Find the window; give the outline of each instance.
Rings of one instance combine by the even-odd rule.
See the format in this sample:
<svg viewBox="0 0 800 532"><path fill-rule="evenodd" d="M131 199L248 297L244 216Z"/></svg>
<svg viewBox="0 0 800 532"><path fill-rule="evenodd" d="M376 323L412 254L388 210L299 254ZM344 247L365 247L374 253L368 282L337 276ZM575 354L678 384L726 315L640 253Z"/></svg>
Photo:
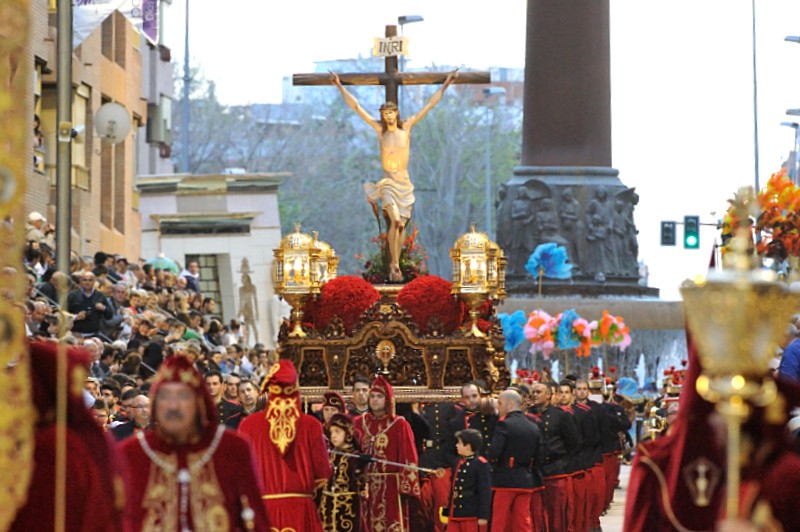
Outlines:
<svg viewBox="0 0 800 532"><path fill-rule="evenodd" d="M223 315L219 277L217 255L185 255L184 267L191 261L196 260L200 267L200 289L204 297L210 297L214 299L216 303L215 315Z"/></svg>
<svg viewBox="0 0 800 532"><path fill-rule="evenodd" d="M91 160L91 152L89 149L89 155L87 159L86 138L86 116L91 113L90 99L91 95L91 88L87 85L83 84L79 84L73 94L73 104L72 115L73 129L79 134L73 138L72 147L72 186L86 190L90 190L90 173L86 162Z"/></svg>

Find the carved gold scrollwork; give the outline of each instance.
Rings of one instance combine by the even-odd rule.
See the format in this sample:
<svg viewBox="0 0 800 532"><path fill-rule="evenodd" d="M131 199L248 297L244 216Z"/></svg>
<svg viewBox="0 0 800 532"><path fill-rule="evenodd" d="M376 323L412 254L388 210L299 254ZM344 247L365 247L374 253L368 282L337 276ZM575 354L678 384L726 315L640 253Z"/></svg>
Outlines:
<svg viewBox="0 0 800 532"><path fill-rule="evenodd" d="M0 124L0 192L0 230L3 252L0 256L0 338L0 387L2 394L0 404L0 488L4 494L4 504L0 506L0 530L6 530L26 498L33 465L33 424L35 420L30 395L30 368L24 342L25 337L23 308L17 303L23 301L24 274L21 270L25 213L23 204L26 169L30 171L33 163L31 107L25 103L31 101L30 69L33 64L33 55L27 43L30 13L29 0L3 0L0 4Z"/></svg>

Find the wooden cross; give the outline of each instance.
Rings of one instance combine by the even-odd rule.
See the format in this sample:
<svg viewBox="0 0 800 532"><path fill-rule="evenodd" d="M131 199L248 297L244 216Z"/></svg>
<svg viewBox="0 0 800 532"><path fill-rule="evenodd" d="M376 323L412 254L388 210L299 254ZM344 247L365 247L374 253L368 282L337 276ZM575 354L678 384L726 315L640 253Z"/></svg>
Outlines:
<svg viewBox="0 0 800 532"><path fill-rule="evenodd" d="M399 72L397 55L385 57L385 72L359 73L346 73L338 74L343 85L384 85L386 94L386 102L392 102L398 105L398 85L443 84L450 72ZM293 74L293 86L320 86L332 84L329 74L311 73ZM490 72L473 71L475 72L460 72L454 82L458 84L487 84L491 82ZM386 25L385 36L388 38L397 36L397 27L393 25Z"/></svg>

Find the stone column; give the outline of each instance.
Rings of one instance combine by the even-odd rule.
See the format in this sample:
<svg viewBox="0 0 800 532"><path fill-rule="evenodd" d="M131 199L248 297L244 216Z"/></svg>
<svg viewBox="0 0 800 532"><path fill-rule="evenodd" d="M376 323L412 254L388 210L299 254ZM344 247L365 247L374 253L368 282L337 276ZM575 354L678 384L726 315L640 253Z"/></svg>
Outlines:
<svg viewBox="0 0 800 532"><path fill-rule="evenodd" d="M609 27L609 0L528 0L522 166L611 166L610 64Z"/></svg>
<svg viewBox="0 0 800 532"><path fill-rule="evenodd" d="M512 295L524 296L536 292L536 280L524 269L529 257L539 244L554 242L566 248L573 266L573 279L563 281L546 279L542 290L548 294L571 295L657 295L657 290L639 286L637 232L633 220L633 209L638 200L636 193L621 182L611 163L609 0L528 0L522 159L511 180L500 187L497 213L498 241L508 257L508 288Z"/></svg>

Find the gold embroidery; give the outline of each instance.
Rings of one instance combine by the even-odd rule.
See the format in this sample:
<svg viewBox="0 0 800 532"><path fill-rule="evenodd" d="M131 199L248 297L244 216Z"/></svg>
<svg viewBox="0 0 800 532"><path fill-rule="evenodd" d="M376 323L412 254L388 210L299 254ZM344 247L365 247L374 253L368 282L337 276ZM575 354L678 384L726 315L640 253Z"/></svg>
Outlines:
<svg viewBox="0 0 800 532"><path fill-rule="evenodd" d="M334 473L330 483L330 490L323 490L319 510L324 532L348 532L353 531L357 517L354 504L359 494L350 490L350 464L346 457L336 457L332 455L330 460ZM358 474L353 470L352 475Z"/></svg>
<svg viewBox="0 0 800 532"><path fill-rule="evenodd" d="M179 527L177 523L178 511L178 499L179 489L176 475L168 473L154 463L151 463L147 487L142 504L145 514L142 525L142 532L169 530L175 530ZM161 455L160 458L165 462L177 468L177 457L169 455Z"/></svg>
<svg viewBox="0 0 800 532"><path fill-rule="evenodd" d="M297 384L284 386L277 384L270 384L268 388L268 392L271 396L274 395L285 395L287 396L295 394L298 390Z"/></svg>
<svg viewBox="0 0 800 532"><path fill-rule="evenodd" d="M196 531L213 531L226 532L231 528L225 504L225 500L213 464L209 462L191 475L190 502L192 510L192 521ZM202 458L203 453L190 454L187 458L187 463L190 471L193 471L192 465Z"/></svg>
<svg viewBox="0 0 800 532"><path fill-rule="evenodd" d="M694 504L699 507L706 507L710 505L710 496L714 493L722 475L721 469L705 457L699 457L699 458L683 467L682 472L685 482L690 491Z"/></svg>
<svg viewBox="0 0 800 532"><path fill-rule="evenodd" d="M266 420L270 423L269 436L270 440L275 444L281 454L285 454L289 446L294 440L296 436L296 426L300 413L297 402L294 398L278 397L270 397L266 415Z"/></svg>
<svg viewBox="0 0 800 532"><path fill-rule="evenodd" d="M85 368L81 365L77 365L73 368L70 383L70 394L74 397L82 397L84 385L84 381L86 380L88 374Z"/></svg>

